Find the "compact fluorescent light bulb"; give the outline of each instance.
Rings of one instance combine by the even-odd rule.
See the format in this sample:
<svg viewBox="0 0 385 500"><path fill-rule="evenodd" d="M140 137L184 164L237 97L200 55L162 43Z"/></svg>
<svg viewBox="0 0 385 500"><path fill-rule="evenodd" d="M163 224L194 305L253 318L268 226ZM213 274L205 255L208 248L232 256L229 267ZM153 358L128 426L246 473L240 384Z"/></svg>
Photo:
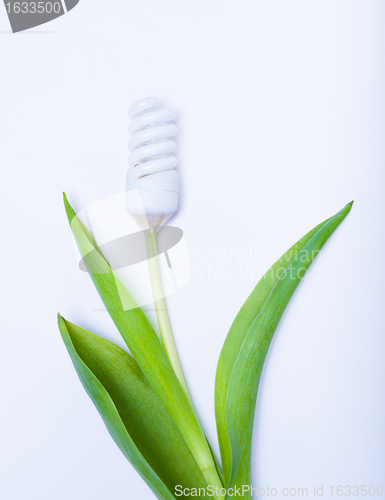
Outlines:
<svg viewBox="0 0 385 500"><path fill-rule="evenodd" d="M175 168L177 161L176 157L172 154L176 148L175 142L171 138L177 133L177 127L170 122L175 119L177 113L164 106L160 105L157 97L151 97L135 102L129 109L129 117L131 121L129 128L131 137L128 143L130 154L128 161L129 169L127 173L126 192L126 209L135 219L139 226L143 229L150 227L151 231L161 227L177 212L178 206L179 178Z"/></svg>

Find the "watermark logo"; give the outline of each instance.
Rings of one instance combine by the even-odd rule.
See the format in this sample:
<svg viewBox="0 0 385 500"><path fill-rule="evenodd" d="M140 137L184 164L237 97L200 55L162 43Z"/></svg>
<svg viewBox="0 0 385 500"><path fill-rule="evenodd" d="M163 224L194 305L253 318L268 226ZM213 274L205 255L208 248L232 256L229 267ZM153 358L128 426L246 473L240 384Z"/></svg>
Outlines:
<svg viewBox="0 0 385 500"><path fill-rule="evenodd" d="M4 0L4 3L9 20L13 33L23 31L46 23L63 15L74 8L79 2L79 0L26 1Z"/></svg>
<svg viewBox="0 0 385 500"><path fill-rule="evenodd" d="M209 248L200 245L193 247L192 270L192 276L194 280L223 281L246 280L254 285L261 279L269 279L281 281L287 278L293 280L305 278L307 270L310 264L318 255L321 250L308 250L304 248L297 254L295 250L289 251L283 255L278 251L272 251L258 248L254 244L241 249L231 248L224 249L216 248Z"/></svg>
<svg viewBox="0 0 385 500"><path fill-rule="evenodd" d="M175 293L187 284L191 277L189 254L182 229L170 225L159 228L156 232L156 246L152 243L150 227L141 219L141 224L125 209L126 193L123 192L101 200L89 206L77 214L71 223L73 232L81 231L81 224L85 225L98 245L96 250L93 244L85 242L80 250L74 242L76 257L80 269L85 272L102 274L111 272L121 282L134 298L134 303L126 294L124 290L117 284L123 310L128 310L138 306L145 306ZM156 259L162 282L162 289L153 289L149 268Z"/></svg>

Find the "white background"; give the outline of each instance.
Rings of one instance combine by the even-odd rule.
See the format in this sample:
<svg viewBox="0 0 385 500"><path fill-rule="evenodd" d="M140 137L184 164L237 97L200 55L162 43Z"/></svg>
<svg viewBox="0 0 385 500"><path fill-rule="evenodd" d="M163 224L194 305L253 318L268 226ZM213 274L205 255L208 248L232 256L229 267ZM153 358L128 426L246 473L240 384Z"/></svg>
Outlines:
<svg viewBox="0 0 385 500"><path fill-rule="evenodd" d="M217 449L213 405L215 369L220 350L233 318L257 281L241 274L234 279L232 268L261 271L305 233L354 198L352 211L329 241L290 304L272 342L263 373L256 412L253 454L253 484L262 487L307 487L313 497L313 485L324 486L324 497L330 498L330 485L385 485L384 318L384 116L385 3L381 0L175 1L82 0L75 9L63 17L29 32L11 35L5 9L0 8L1 104L1 205L2 225L0 475L0 497L9 500L96 500L153 499L152 494L117 449L78 380L56 326L56 313L123 345L106 313L93 311L102 306L87 275L77 269L61 196L64 189L77 211L118 191L127 162L128 106L137 99L153 94L178 111L178 161L182 186L180 211L173 223L184 229L193 268L193 280L178 294L168 299L173 330L193 399L212 445ZM247 250L265 253L249 262ZM218 261L225 250L227 262Z"/></svg>

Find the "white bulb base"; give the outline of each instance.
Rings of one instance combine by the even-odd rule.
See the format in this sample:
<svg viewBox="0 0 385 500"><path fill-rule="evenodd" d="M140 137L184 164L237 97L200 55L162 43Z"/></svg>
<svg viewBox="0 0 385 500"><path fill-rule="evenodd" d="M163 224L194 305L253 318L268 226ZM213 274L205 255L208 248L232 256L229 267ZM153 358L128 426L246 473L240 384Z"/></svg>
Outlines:
<svg viewBox="0 0 385 500"><path fill-rule="evenodd" d="M126 195L126 209L135 220L142 230L150 228L151 231L156 230L166 224L178 210L178 193L179 189L178 185L179 181L178 174L173 170L169 170L148 176L139 178L134 175L134 168L130 167L127 174Z"/></svg>

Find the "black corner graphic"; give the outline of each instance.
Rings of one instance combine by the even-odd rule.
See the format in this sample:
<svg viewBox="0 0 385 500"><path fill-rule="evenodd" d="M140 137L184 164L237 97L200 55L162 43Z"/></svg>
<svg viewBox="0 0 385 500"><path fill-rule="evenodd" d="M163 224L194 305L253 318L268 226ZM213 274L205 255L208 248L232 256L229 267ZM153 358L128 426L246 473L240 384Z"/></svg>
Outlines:
<svg viewBox="0 0 385 500"><path fill-rule="evenodd" d="M10 23L12 30L14 33L22 31L44 24L65 14L62 0L26 1L8 0L4 0L4 4ZM79 2L79 0L64 0L66 9L68 11L74 8Z"/></svg>
<svg viewBox="0 0 385 500"><path fill-rule="evenodd" d="M79 2L79 0L64 0L66 6L67 12L75 7Z"/></svg>

